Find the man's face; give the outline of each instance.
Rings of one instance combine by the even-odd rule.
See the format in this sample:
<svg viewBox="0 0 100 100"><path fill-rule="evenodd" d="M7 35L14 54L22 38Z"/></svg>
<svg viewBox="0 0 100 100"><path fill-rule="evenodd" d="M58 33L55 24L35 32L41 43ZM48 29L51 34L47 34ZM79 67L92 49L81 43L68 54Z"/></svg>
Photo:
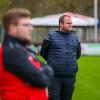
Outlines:
<svg viewBox="0 0 100 100"><path fill-rule="evenodd" d="M65 32L72 31L72 19L69 17L65 16L63 22L63 24L62 22L60 26L61 30L61 31Z"/></svg>
<svg viewBox="0 0 100 100"><path fill-rule="evenodd" d="M21 39L25 41L31 41L32 37L32 33L33 29L32 25L30 23L30 18L21 18L20 20L19 18L18 24L16 26L16 37Z"/></svg>

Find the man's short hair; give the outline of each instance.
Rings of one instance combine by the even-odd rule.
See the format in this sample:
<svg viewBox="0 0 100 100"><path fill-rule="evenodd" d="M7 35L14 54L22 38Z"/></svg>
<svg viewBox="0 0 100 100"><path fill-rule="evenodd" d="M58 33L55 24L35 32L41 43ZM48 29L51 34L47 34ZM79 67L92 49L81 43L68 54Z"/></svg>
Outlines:
<svg viewBox="0 0 100 100"><path fill-rule="evenodd" d="M3 26L6 31L8 31L10 25L13 24L17 25L18 24L18 20L21 18L26 18L31 16L31 14L29 10L22 8L14 8L12 9L7 11L3 17L2 22Z"/></svg>

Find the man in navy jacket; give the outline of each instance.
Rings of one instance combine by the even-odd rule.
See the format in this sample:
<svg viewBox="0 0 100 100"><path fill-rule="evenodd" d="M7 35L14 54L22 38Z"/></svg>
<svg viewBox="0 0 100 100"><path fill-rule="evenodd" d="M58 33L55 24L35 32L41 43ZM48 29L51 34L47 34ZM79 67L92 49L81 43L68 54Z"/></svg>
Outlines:
<svg viewBox="0 0 100 100"><path fill-rule="evenodd" d="M74 89L74 85L76 78L76 72L78 71L77 58L78 60L81 54L81 50L80 43L76 34L76 33L72 31L72 21L71 17L67 15L64 15L59 18L59 30L48 34L44 40L42 44L41 53L41 54L47 62L48 64L52 66L53 69L55 74L55 78L53 79L51 84L49 88L49 90L50 100L71 100L72 98L72 94Z"/></svg>

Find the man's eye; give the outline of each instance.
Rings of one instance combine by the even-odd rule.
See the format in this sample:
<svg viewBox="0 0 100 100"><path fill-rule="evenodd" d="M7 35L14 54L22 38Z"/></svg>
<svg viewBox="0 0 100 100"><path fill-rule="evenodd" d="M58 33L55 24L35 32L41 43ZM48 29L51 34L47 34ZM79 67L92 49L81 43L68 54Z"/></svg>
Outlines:
<svg viewBox="0 0 100 100"><path fill-rule="evenodd" d="M69 22L67 23L65 24L73 24Z"/></svg>
<svg viewBox="0 0 100 100"><path fill-rule="evenodd" d="M32 24L31 24L22 24L22 26L27 26L25 27L32 26Z"/></svg>

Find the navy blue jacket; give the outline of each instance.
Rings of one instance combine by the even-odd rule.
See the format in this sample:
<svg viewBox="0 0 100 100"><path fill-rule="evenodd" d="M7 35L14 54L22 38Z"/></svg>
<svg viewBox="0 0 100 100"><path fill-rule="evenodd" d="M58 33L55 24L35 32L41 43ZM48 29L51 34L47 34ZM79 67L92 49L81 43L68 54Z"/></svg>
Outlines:
<svg viewBox="0 0 100 100"><path fill-rule="evenodd" d="M40 52L42 56L43 56L46 61L47 59L48 64L52 66L53 70L54 70L55 76L60 77L64 76L71 77L75 76L77 71L78 71L78 67L77 60L80 56L81 52L81 48L80 43L77 36L75 32L67 32L65 33L60 31L56 31L52 33L49 33L44 40L41 48L41 52Z"/></svg>
<svg viewBox="0 0 100 100"><path fill-rule="evenodd" d="M42 70L38 70L35 66L36 65L34 65L29 61L28 56L33 52L31 52L26 48L27 42L25 42L17 38L11 36L6 33L3 43L3 57L4 69L15 75L19 78L23 80L33 86L42 87L40 88L45 87L47 87L50 83L50 79L52 75L52 73L51 75L52 70L50 70L49 66L41 66ZM36 61L38 60L34 57L36 56L33 56Z"/></svg>

